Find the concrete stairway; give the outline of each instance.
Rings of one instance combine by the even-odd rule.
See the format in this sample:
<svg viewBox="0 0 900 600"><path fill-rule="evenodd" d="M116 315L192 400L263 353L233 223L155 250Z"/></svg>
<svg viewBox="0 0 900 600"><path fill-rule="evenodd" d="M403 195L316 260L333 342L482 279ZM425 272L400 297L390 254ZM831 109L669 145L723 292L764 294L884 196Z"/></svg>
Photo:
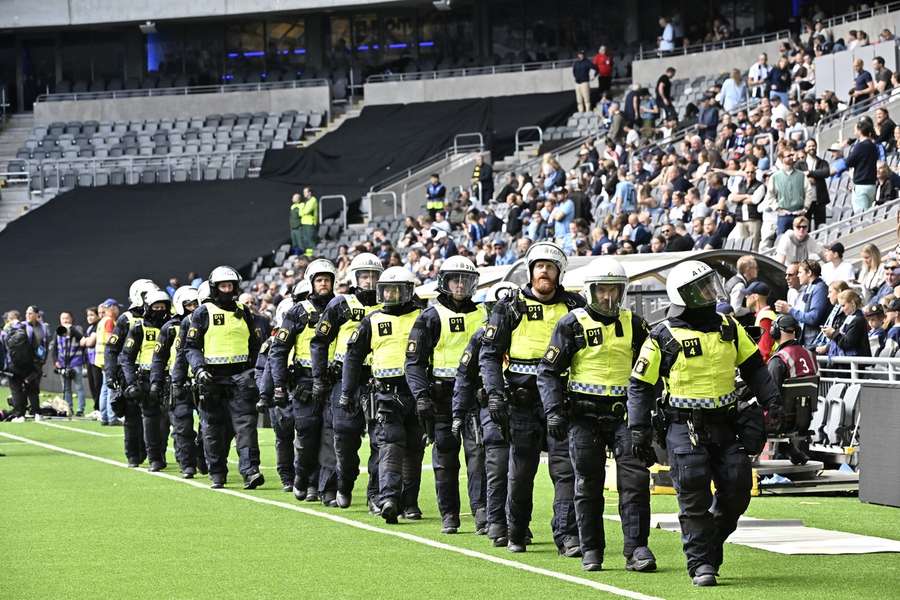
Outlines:
<svg viewBox="0 0 900 600"><path fill-rule="evenodd" d="M8 170L7 166L9 161L14 159L19 148L23 147L26 139L30 137L34 123L34 118L32 113L24 113L12 115L8 121L0 128L0 172L5 172Z"/></svg>

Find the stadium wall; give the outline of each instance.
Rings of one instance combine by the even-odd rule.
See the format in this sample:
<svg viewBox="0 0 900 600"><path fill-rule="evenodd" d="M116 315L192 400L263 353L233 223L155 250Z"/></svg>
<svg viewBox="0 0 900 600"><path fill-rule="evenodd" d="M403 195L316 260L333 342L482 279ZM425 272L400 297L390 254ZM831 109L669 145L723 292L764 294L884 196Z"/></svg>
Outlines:
<svg viewBox="0 0 900 600"><path fill-rule="evenodd" d="M574 90L571 67L566 68L507 73L503 73L405 81L365 83L364 92L367 106L444 101L534 94L555 93Z"/></svg>
<svg viewBox="0 0 900 600"><path fill-rule="evenodd" d="M35 123L41 123L94 120L100 121L137 120L149 117L186 118L216 113L265 112L281 112L288 109L315 111L327 114L330 110L330 87L325 85L311 87L211 94L177 95L50 102L41 102L34 105Z"/></svg>

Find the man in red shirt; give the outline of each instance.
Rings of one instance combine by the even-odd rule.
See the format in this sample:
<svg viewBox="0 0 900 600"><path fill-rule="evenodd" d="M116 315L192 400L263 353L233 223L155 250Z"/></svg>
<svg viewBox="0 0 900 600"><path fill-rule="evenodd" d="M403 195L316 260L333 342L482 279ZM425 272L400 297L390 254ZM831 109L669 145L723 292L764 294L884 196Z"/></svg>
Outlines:
<svg viewBox="0 0 900 600"><path fill-rule="evenodd" d="M592 60L598 74L598 94L602 99L603 93L610 91L613 68L613 61L612 56L607 53L606 46L600 46L598 53Z"/></svg>

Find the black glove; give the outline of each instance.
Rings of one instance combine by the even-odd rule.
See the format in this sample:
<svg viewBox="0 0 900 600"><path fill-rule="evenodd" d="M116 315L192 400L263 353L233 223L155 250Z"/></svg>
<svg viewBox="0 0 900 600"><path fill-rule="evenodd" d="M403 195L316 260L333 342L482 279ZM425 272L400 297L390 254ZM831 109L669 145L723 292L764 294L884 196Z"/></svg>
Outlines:
<svg viewBox="0 0 900 600"><path fill-rule="evenodd" d="M267 412L271 408L274 406L272 399L268 394L260 394L258 402L256 404L256 409L258 413L263 414Z"/></svg>
<svg viewBox="0 0 900 600"><path fill-rule="evenodd" d="M206 385L212 382L213 376L207 370L201 369L196 373L195 378L196 382L201 385Z"/></svg>
<svg viewBox="0 0 900 600"><path fill-rule="evenodd" d="M355 409L355 405L354 400L352 397L342 394L341 395L338 402L339 407L348 412L353 412Z"/></svg>
<svg viewBox="0 0 900 600"><path fill-rule="evenodd" d="M312 396L314 401L318 404L322 404L327 402L329 395L329 387L325 381L320 379L314 379L312 387Z"/></svg>
<svg viewBox="0 0 900 600"><path fill-rule="evenodd" d="M652 445L652 432L648 429L631 429L631 452L634 457L644 462L645 465L649 467L656 463L656 455Z"/></svg>
<svg viewBox="0 0 900 600"><path fill-rule="evenodd" d="M280 408L286 408L288 405L288 397L286 392L283 387L275 387L273 391L272 400L274 400L274 405Z"/></svg>
<svg viewBox="0 0 900 600"><path fill-rule="evenodd" d="M126 410L125 400L124 396L118 395L112 400L111 405L114 415L119 418L124 418Z"/></svg>
<svg viewBox="0 0 900 600"><path fill-rule="evenodd" d="M108 389L115 391L118 391L120 386L118 380L114 378L107 378L107 385Z"/></svg>
<svg viewBox="0 0 900 600"><path fill-rule="evenodd" d="M133 400L137 399L141 396L141 392L140 387L136 384L131 384L126 387L123 393L123 396L128 399Z"/></svg>
<svg viewBox="0 0 900 600"><path fill-rule="evenodd" d="M488 396L488 410L491 420L499 424L508 421L508 404L504 396L498 393L493 393Z"/></svg>
<svg viewBox="0 0 900 600"><path fill-rule="evenodd" d="M452 435L456 438L457 442L461 442L463 432L464 428L464 419L460 416L454 416L452 420L451 427L451 431Z"/></svg>
<svg viewBox="0 0 900 600"><path fill-rule="evenodd" d="M151 383L148 390L148 400L152 403L157 405L160 401L161 391L159 383Z"/></svg>
<svg viewBox="0 0 900 600"><path fill-rule="evenodd" d="M565 416L556 411L547 414L547 428L550 436L559 441L564 440L568 434L568 421Z"/></svg>
<svg viewBox="0 0 900 600"><path fill-rule="evenodd" d="M776 403L770 403L766 410L766 419L767 431L779 432L782 426L783 416L783 409L781 405Z"/></svg>
<svg viewBox="0 0 900 600"><path fill-rule="evenodd" d="M416 411L420 424L424 430L424 441L426 445L433 443L434 439L435 414L433 402L430 398L423 398L416 401Z"/></svg>

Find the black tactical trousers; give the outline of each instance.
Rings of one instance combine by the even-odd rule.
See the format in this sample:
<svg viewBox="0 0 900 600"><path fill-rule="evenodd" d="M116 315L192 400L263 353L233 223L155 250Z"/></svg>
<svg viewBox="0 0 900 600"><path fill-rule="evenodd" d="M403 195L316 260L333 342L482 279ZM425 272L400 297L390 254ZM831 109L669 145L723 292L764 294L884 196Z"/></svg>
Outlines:
<svg viewBox="0 0 900 600"><path fill-rule="evenodd" d="M508 442L504 440L499 427L491 419L487 409L480 409L480 416L484 443L485 501L488 523L488 536L492 539L499 537L507 537L507 516L506 511L507 499L509 456L510 452Z"/></svg>
<svg viewBox="0 0 900 600"><path fill-rule="evenodd" d="M607 449L611 450L616 461L616 474L619 503L618 507L624 538L623 554L627 557L631 556L635 548L647 545L650 525L650 506L649 471L642 461L632 455L629 432L623 419L589 417L581 416L573 419L569 429L569 448L575 475L574 502L582 553L586 562L602 563L605 546L603 515Z"/></svg>
<svg viewBox="0 0 900 600"><path fill-rule="evenodd" d="M301 377L291 395L292 420L294 431L292 436L295 480L294 486L301 490L310 487L319 488L319 456L322 437L323 415L323 405L314 401L311 394L312 378Z"/></svg>
<svg viewBox="0 0 900 600"><path fill-rule="evenodd" d="M317 487L320 494L326 491L336 492L337 487L336 459L333 422L333 409L329 397L322 408L322 425L318 457L319 472ZM310 485L314 484L311 480Z"/></svg>
<svg viewBox="0 0 900 600"><path fill-rule="evenodd" d="M275 438L276 468L279 478L283 485L293 485L295 479L294 450L295 423L293 406L289 405L283 408L275 406L269 408L269 416Z"/></svg>
<svg viewBox="0 0 900 600"><path fill-rule="evenodd" d="M359 400L362 393L357 389L353 410L349 411L339 406L339 399L341 394L340 385L336 383L332 388L331 399L332 422L335 458L335 468L337 476L337 489L343 493L351 493L359 473L360 458L359 453L363 435L366 429L365 417Z"/></svg>
<svg viewBox="0 0 900 600"><path fill-rule="evenodd" d="M696 446L692 445L686 424L674 422L669 425L666 440L671 474L676 489L683 544L689 574L693 576L698 567L705 564L711 565L718 570L723 560L723 546L726 539L736 528L738 519L749 506L752 483L751 463L749 458L736 438L732 425L726 423L708 424L704 426L706 438L699 440ZM711 491L710 481L715 483L715 496Z"/></svg>
<svg viewBox="0 0 900 600"><path fill-rule="evenodd" d="M124 432L124 447L126 458L130 464L142 464L147 457L147 452L145 444L142 419L140 406L138 400L132 399L127 399L123 397L120 389L114 393L118 396L116 402L124 404L123 428Z"/></svg>
<svg viewBox="0 0 900 600"><path fill-rule="evenodd" d="M194 412L193 399L189 388L177 388L172 391L174 396L169 414L172 428L172 434L176 459L182 472L189 468L196 469L198 465L198 457L201 453L198 449L198 436L194 429Z"/></svg>
<svg viewBox="0 0 900 600"><path fill-rule="evenodd" d="M257 423L258 416L255 406L258 398L258 394L252 371L248 370L238 375L223 379L219 378L204 391L201 406L201 415L205 426L204 435L204 446L211 476L226 477L228 470L227 461L231 439L235 438L239 464L239 471L245 479L255 473L259 472L260 456L258 440Z"/></svg>
<svg viewBox="0 0 900 600"><path fill-rule="evenodd" d="M423 436L424 432L415 413L415 403L411 396L377 392L375 397L377 408L377 426L376 433L379 452L379 461L378 468L380 501L393 500L402 509L417 507L421 480L421 465L424 452Z"/></svg>

